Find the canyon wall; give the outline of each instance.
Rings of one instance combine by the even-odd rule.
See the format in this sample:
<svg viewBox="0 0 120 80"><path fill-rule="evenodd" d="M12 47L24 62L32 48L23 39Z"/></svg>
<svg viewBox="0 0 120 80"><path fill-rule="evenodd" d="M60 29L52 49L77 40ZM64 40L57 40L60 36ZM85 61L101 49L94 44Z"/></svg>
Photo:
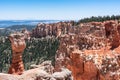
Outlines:
<svg viewBox="0 0 120 80"><path fill-rule="evenodd" d="M59 36L63 33L67 33L70 25L69 23L65 23L59 22L60 23L48 24L38 24L36 28L34 30L33 28L32 35L34 37L38 37L41 38L39 37L52 36Z"/></svg>
<svg viewBox="0 0 120 80"><path fill-rule="evenodd" d="M60 71L61 69L59 68L63 67L67 68L72 71L73 79L74 80L119 80L120 78L120 54L119 39L120 41L119 35L120 37L119 30L119 26L120 24L116 21L105 21L107 22L97 24L99 23L96 22L88 23L81 24L80 30L82 30L78 33L71 33L63 35L60 36L60 45L57 51L56 58L55 56L56 60L55 67L56 71Z"/></svg>

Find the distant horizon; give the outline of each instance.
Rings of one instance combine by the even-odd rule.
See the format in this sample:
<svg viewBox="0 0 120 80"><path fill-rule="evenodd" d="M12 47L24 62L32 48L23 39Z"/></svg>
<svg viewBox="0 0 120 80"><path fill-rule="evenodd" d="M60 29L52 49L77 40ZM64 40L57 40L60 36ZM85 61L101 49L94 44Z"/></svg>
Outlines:
<svg viewBox="0 0 120 80"><path fill-rule="evenodd" d="M0 19L0 21L6 21L13 20L20 21L24 20L26 21L29 20L28 21L32 20L30 21L34 20L39 21L40 20L44 20L42 21L46 20L44 21L49 20L60 20L58 21L66 20L70 20L68 21L73 20L80 20L86 18L97 17L99 16L91 16L87 17L84 17L79 19ZM111 14L113 15L104 15L100 17L109 16L115 15L113 16L119 15L120 15L120 14L115 14L117 15Z"/></svg>
<svg viewBox="0 0 120 80"><path fill-rule="evenodd" d="M45 24L49 23L53 23L60 22L60 20L0 20L0 28L2 28L2 29L10 26L17 25L37 25L39 23L45 23Z"/></svg>

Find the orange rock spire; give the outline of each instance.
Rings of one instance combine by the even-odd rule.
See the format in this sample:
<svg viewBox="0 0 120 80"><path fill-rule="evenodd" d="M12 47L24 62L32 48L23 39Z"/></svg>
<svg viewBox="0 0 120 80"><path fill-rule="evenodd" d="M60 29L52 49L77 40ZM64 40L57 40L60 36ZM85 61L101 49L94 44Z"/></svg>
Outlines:
<svg viewBox="0 0 120 80"><path fill-rule="evenodd" d="M25 39L24 34L20 33L13 33L15 34L11 34L9 37L10 41L11 41L12 53L12 62L8 72L10 74L18 74L19 75L23 73L24 69L24 67L22 59L22 54L26 46L25 40L23 39Z"/></svg>

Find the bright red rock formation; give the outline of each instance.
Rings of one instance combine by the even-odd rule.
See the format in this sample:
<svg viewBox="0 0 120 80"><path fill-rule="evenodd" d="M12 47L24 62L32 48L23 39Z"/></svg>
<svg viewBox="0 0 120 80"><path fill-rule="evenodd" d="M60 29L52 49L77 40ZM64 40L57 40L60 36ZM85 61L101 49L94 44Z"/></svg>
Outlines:
<svg viewBox="0 0 120 80"><path fill-rule="evenodd" d="M61 67L65 67L72 71L73 79L76 80L119 80L120 78L120 53L119 55L120 51L119 42L120 38L119 29L120 25L115 21L107 21L101 24L103 25L98 24L97 27L95 22L94 26L89 23L88 24L86 23L81 26L83 27L80 27L81 31L79 33L75 33L63 35L60 36L60 45L57 51L56 57L55 70L59 71ZM97 33L99 35L94 35ZM84 28L85 27L87 28Z"/></svg>
<svg viewBox="0 0 120 80"><path fill-rule="evenodd" d="M8 72L10 74L22 74L24 70L24 67L22 59L22 54L26 46L25 40L23 39L25 39L24 34L20 33L13 33L15 34L11 34L9 37L10 41L11 41L12 55L12 62Z"/></svg>
<svg viewBox="0 0 120 80"><path fill-rule="evenodd" d="M113 49L119 46L120 44L120 35L118 29L119 31L119 26L117 21L106 21L104 24L106 33L106 37L109 38L109 42L110 42L111 49Z"/></svg>
<svg viewBox="0 0 120 80"><path fill-rule="evenodd" d="M40 37L53 36L59 37L61 34L67 34L68 33L70 28L72 25L72 23L70 22L57 22L59 23L45 24L38 24L36 28L34 30L33 28L32 35L34 37L38 37L36 38Z"/></svg>

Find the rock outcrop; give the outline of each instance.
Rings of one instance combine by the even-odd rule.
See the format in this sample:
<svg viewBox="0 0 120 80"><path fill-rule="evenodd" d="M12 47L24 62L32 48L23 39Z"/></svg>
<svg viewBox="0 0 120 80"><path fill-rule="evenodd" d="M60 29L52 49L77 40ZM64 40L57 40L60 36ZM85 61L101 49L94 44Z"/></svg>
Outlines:
<svg viewBox="0 0 120 80"><path fill-rule="evenodd" d="M57 22L59 23L45 24L41 24L41 23L37 25L37 26L34 30L33 28L32 35L33 37L37 37L37 38L49 36L56 36L57 37L61 35L62 34L67 34L68 33L70 28L73 24L70 22Z"/></svg>
<svg viewBox="0 0 120 80"><path fill-rule="evenodd" d="M108 40L110 43L111 49L113 49L119 46L120 44L120 37L119 30L119 26L117 21L107 21L106 23L105 21L104 27L105 25L106 37L110 40Z"/></svg>
<svg viewBox="0 0 120 80"><path fill-rule="evenodd" d="M56 58L55 69L56 71L60 71L60 68L64 67L69 69L71 72L72 70L73 80L119 80L120 78L120 57L119 36L120 36L119 31L119 24L115 21L107 21L103 23L88 23L82 24L81 28L80 26L81 31L77 33L67 34L63 35L60 36L60 45L57 51ZM82 28L85 27L87 28Z"/></svg>
<svg viewBox="0 0 120 80"><path fill-rule="evenodd" d="M54 67L50 65L52 64L48 61L46 62L45 62L40 65L34 65L34 67L32 66L33 69L27 70L29 71L24 71L22 75L16 75L6 74L0 73L0 80L72 80L71 71L69 71L69 70L64 68L60 70L62 71L60 72L53 72L53 68L50 67Z"/></svg>
<svg viewBox="0 0 120 80"><path fill-rule="evenodd" d="M24 70L24 67L22 59L22 52L23 54L25 47L26 49L26 45L25 40L29 40L30 38L30 32L25 29L23 30L21 31L23 32L18 32L11 34L10 33L9 39L11 43L12 53L12 62L8 72L10 74L22 74Z"/></svg>
<svg viewBox="0 0 120 80"><path fill-rule="evenodd" d="M12 55L12 62L8 72L10 74L22 74L24 70L24 67L22 59L22 54L26 46L25 39L24 41L25 37L24 39L24 34L20 33L13 33L15 34L11 34L9 37L10 41L11 41Z"/></svg>

